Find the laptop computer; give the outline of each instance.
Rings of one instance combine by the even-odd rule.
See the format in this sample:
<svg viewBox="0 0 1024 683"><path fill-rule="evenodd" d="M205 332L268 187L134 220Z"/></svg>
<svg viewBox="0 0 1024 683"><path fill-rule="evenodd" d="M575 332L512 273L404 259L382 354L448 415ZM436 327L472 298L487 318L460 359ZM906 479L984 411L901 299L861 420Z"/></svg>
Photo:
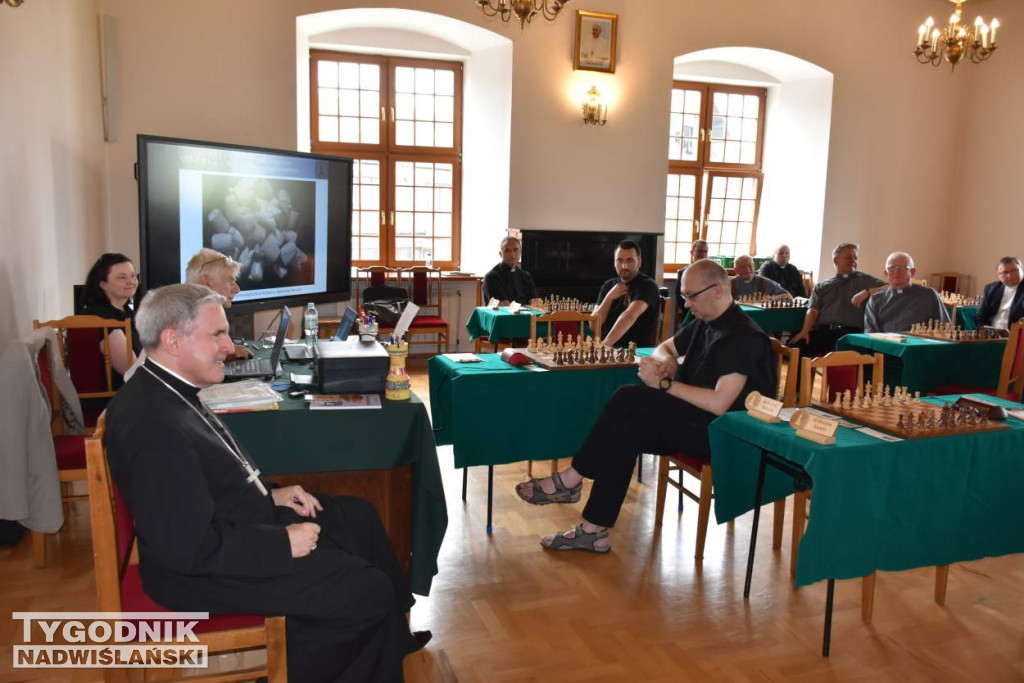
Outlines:
<svg viewBox="0 0 1024 683"><path fill-rule="evenodd" d="M224 368L225 380L232 380L256 378L275 377L280 371L280 357L291 318L290 310L284 306L281 311L279 324L270 358L261 358L241 359L225 363Z"/></svg>
<svg viewBox="0 0 1024 683"><path fill-rule="evenodd" d="M342 341L346 340L355 322L357 315L356 308L349 306L345 311L333 336L330 341ZM315 356L314 349L303 344L290 344L285 347L284 352L289 360L312 360Z"/></svg>

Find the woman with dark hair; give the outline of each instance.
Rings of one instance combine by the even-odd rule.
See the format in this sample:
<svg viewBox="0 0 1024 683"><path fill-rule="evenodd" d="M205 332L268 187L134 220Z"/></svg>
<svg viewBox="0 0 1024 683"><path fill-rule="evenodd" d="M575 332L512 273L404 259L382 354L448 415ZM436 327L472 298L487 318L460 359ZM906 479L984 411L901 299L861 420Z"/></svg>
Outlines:
<svg viewBox="0 0 1024 683"><path fill-rule="evenodd" d="M84 307L81 313L85 315L92 315L111 320L132 320L132 349L137 356L142 348L134 323L134 310L128 305L138 288L138 276L130 259L122 253L107 253L102 255L92 267L87 275L83 295ZM126 356L123 332L115 329L109 336L111 344L110 354L112 368L118 375L115 379L115 386L122 384L122 377L134 360Z"/></svg>

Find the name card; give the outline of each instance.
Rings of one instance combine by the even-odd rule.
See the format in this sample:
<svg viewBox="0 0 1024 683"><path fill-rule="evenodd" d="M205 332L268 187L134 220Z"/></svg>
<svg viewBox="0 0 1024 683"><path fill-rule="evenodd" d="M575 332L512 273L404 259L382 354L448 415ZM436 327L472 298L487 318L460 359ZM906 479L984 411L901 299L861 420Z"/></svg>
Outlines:
<svg viewBox="0 0 1024 683"><path fill-rule="evenodd" d="M745 401L745 406L749 416L764 422L771 423L775 423L780 422L780 414L783 408L783 402L761 395L758 391L753 391L747 397Z"/></svg>
<svg viewBox="0 0 1024 683"><path fill-rule="evenodd" d="M508 308L510 312L516 314L520 313L522 306L523 305L518 302L513 301L509 304Z"/></svg>
<svg viewBox="0 0 1024 683"><path fill-rule="evenodd" d="M494 310L498 309L500 303L498 299L494 298L490 298L487 304L487 308Z"/></svg>
<svg viewBox="0 0 1024 683"><path fill-rule="evenodd" d="M834 435L839 425L838 421L824 418L814 414L808 410L796 410L790 420L790 425L795 428L797 436L824 445L830 445L835 443Z"/></svg>

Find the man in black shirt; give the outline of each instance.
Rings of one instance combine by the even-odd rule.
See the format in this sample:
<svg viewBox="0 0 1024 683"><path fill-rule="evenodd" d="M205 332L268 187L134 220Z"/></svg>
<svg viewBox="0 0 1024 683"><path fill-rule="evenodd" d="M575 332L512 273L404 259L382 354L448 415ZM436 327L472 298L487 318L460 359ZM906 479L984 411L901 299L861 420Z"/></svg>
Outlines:
<svg viewBox="0 0 1024 683"><path fill-rule="evenodd" d="M521 243L519 239L508 235L502 240L499 251L502 261L485 275L483 286L483 298L485 302L493 298L498 299L501 305L508 305L512 300L522 304L526 304L536 297L535 284L529 273L521 269L520 265L521 253Z"/></svg>
<svg viewBox="0 0 1024 683"><path fill-rule="evenodd" d="M651 347L656 343L660 298L658 284L652 279L639 271L642 264L640 246L632 240L624 240L618 244L615 253L615 266L618 276L608 280L602 285L597 300L598 304L592 314L592 328L601 330L602 343L606 346L623 348L633 341L639 347Z"/></svg>
<svg viewBox="0 0 1024 683"><path fill-rule="evenodd" d="M769 337L732 300L728 276L718 264L705 260L692 264L684 274L683 296L696 321L679 330L674 338L659 345L653 355L640 361L639 377L644 384L621 386L606 404L598 420L574 458L571 467L548 478L521 483L516 494L533 504L578 502L584 477L594 481L580 524L575 529L542 538L541 543L547 549L583 549L601 553L610 550L608 531L616 522L639 453L670 453L679 452L710 459L708 424L726 411L742 409L747 395L755 390L772 397L777 391L777 363ZM682 367L676 362L683 356Z"/></svg>

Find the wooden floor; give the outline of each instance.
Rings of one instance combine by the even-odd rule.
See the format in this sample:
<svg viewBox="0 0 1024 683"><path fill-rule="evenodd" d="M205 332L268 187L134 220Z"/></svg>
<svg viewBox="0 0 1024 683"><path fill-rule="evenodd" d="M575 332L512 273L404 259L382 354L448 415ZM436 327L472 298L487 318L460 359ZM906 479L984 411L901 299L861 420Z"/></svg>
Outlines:
<svg viewBox="0 0 1024 683"><path fill-rule="evenodd" d="M653 532L655 460L646 455L644 483L632 485L608 556L541 550L538 536L576 524L581 505L527 506L512 493L514 484L524 478L524 464L495 468L495 534L486 535L486 467L470 470L468 503L461 501L461 472L454 470L451 448L438 451L448 499L449 526L431 596L419 599L412 613L412 627L433 629L434 639L425 651L406 659L406 681L517 682L850 681L961 681L976 683L1024 680L1024 556L1018 555L956 565L951 569L946 607L933 603L931 570L879 574L872 626L860 622L859 581L838 582L831 658L820 657L825 584L794 590L789 582L788 535L781 551L771 551L771 505L763 510L751 600L743 601L742 590L751 514L733 526L711 524L703 564L693 561L696 504L688 501L682 515L670 503L660 535ZM70 516L66 530L51 542L52 566L33 571L28 543L0 551L0 611L86 611L95 607L88 511L82 506ZM82 670L11 670L11 645L21 642L20 625L0 618L0 681L98 681L101 672ZM426 379L421 365L413 368L414 390L427 400ZM500 438L500 418L495 418L495 438Z"/></svg>

